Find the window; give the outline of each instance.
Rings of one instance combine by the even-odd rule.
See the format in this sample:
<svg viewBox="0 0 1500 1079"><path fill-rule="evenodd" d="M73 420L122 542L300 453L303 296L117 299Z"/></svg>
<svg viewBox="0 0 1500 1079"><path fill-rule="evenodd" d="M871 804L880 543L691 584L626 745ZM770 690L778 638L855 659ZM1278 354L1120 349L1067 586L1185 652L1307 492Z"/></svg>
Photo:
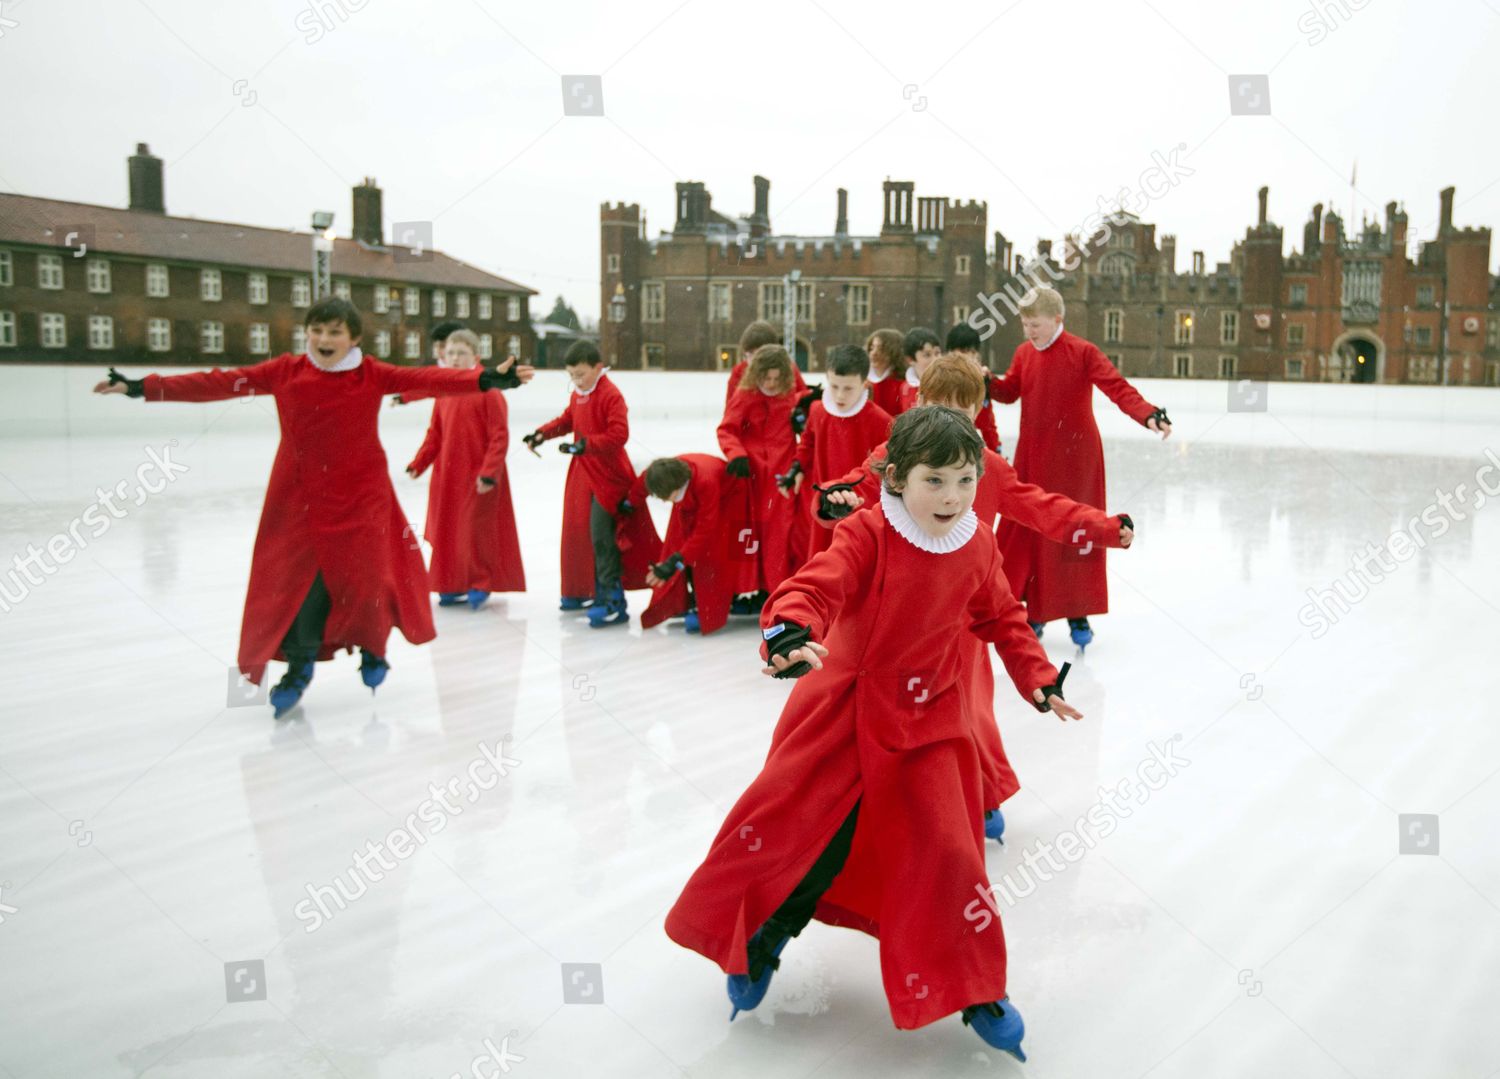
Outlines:
<svg viewBox="0 0 1500 1079"><path fill-rule="evenodd" d="M466 292L458 292L455 296L455 316L461 319L469 317L469 294Z"/></svg>
<svg viewBox="0 0 1500 1079"><path fill-rule="evenodd" d="M1420 326L1415 328L1415 343L1419 345L1429 346L1432 342L1433 336L1432 328L1428 326Z"/></svg>
<svg viewBox="0 0 1500 1079"><path fill-rule="evenodd" d="M261 322L249 324L249 352L253 355L267 355L270 350L270 335L268 323Z"/></svg>
<svg viewBox="0 0 1500 1079"><path fill-rule="evenodd" d="M1120 342L1123 337L1123 311L1119 309L1110 309L1105 312L1104 319L1104 341L1109 342Z"/></svg>
<svg viewBox="0 0 1500 1079"><path fill-rule="evenodd" d="M1290 346L1299 346L1304 344L1305 340L1305 326L1300 323L1289 323L1286 328L1286 343Z"/></svg>
<svg viewBox="0 0 1500 1079"><path fill-rule="evenodd" d="M224 337L223 330L223 322L207 320L200 323L200 350L206 354L219 354L223 352Z"/></svg>
<svg viewBox="0 0 1500 1079"><path fill-rule="evenodd" d="M732 289L729 283L710 283L709 288L709 321L714 322L730 322L732 317Z"/></svg>
<svg viewBox="0 0 1500 1079"><path fill-rule="evenodd" d="M0 347L14 347L16 343L16 321L14 312L8 311L0 311Z"/></svg>
<svg viewBox="0 0 1500 1079"><path fill-rule="evenodd" d="M372 309L374 313L387 313L389 306L389 290L387 286L378 283L373 287L372 300Z"/></svg>
<svg viewBox="0 0 1500 1079"><path fill-rule="evenodd" d="M866 284L855 284L848 286L846 319L849 324L856 325L868 324L871 318L870 293L870 286Z"/></svg>
<svg viewBox="0 0 1500 1079"><path fill-rule="evenodd" d="M1307 284L1293 284L1289 286L1288 301L1290 305L1297 306L1305 305L1307 301Z"/></svg>
<svg viewBox="0 0 1500 1079"><path fill-rule="evenodd" d="M1424 285L1418 287L1416 293L1416 301L1418 306L1427 307L1433 306L1435 299L1435 291L1433 285Z"/></svg>
<svg viewBox="0 0 1500 1079"><path fill-rule="evenodd" d="M510 297L508 301L508 319L513 322L522 320L525 316L524 309L525 305L523 297Z"/></svg>
<svg viewBox="0 0 1500 1079"><path fill-rule="evenodd" d="M1122 353L1111 353L1106 356L1121 375L1125 375L1124 357Z"/></svg>
<svg viewBox="0 0 1500 1079"><path fill-rule="evenodd" d="M489 334L481 334L479 337L479 359L492 359L494 350L493 340L493 336Z"/></svg>
<svg viewBox="0 0 1500 1079"><path fill-rule="evenodd" d="M383 358L389 356L391 347L391 335L389 331L382 331L377 332L375 339L375 349L377 356Z"/></svg>
<svg viewBox="0 0 1500 1079"><path fill-rule="evenodd" d="M952 321L954 325L966 323L969 317L971 309L968 305L955 305L953 309L953 317Z"/></svg>
<svg viewBox="0 0 1500 1079"><path fill-rule="evenodd" d="M616 253L611 253L606 256L606 273L618 273L620 270L620 256Z"/></svg>
<svg viewBox="0 0 1500 1079"><path fill-rule="evenodd" d="M167 266L163 264L148 264L146 268L146 293L148 297L157 298L166 298L170 295L169 280L169 271Z"/></svg>
<svg viewBox="0 0 1500 1079"><path fill-rule="evenodd" d="M966 255L958 255L955 259L955 273L958 275L968 275L970 272L970 256Z"/></svg>
<svg viewBox="0 0 1500 1079"><path fill-rule="evenodd" d="M665 317L665 287L663 283L656 282L642 284L642 320L646 322L663 322Z"/></svg>
<svg viewBox="0 0 1500 1079"><path fill-rule="evenodd" d="M1173 355L1174 376L1181 378L1188 378L1192 377L1192 355L1184 353L1178 353Z"/></svg>
<svg viewBox="0 0 1500 1079"><path fill-rule="evenodd" d="M431 300L432 316L440 318L445 317L447 309L447 296L445 291L441 290L434 290Z"/></svg>
<svg viewBox="0 0 1500 1079"><path fill-rule="evenodd" d="M403 312L408 315L420 315L420 291L415 288L407 287L403 292Z"/></svg>
<svg viewBox="0 0 1500 1079"><path fill-rule="evenodd" d="M1408 381L1418 383L1435 383L1437 379L1437 358L1433 356L1413 356L1410 362L1408 373Z"/></svg>
<svg viewBox="0 0 1500 1079"><path fill-rule="evenodd" d="M1118 276L1127 276L1133 273L1134 261L1130 256L1116 253L1105 256L1100 263L1100 272L1105 275Z"/></svg>
<svg viewBox="0 0 1500 1079"><path fill-rule="evenodd" d="M13 257L11 252L7 250L0 250L0 286L9 286L13 284Z"/></svg>
<svg viewBox="0 0 1500 1079"><path fill-rule="evenodd" d="M64 288L62 257L57 255L42 254L37 257L37 282L39 289L58 290Z"/></svg>
<svg viewBox="0 0 1500 1079"><path fill-rule="evenodd" d="M305 326L294 326L292 338L292 352L296 354L304 354L307 350L307 332Z"/></svg>
<svg viewBox="0 0 1500 1079"><path fill-rule="evenodd" d="M481 293L476 297L477 309L477 318L481 320L490 320L493 316L493 303L492 296L487 293ZM519 318L519 305L511 304L509 318L513 321Z"/></svg>
<svg viewBox="0 0 1500 1079"><path fill-rule="evenodd" d="M409 360L416 360L422 358L421 343L421 335L417 332L409 332L404 335L403 356Z"/></svg>
<svg viewBox="0 0 1500 1079"><path fill-rule="evenodd" d="M1221 344L1236 344L1238 340L1238 313L1234 311L1225 311L1221 313L1220 336Z"/></svg>
<svg viewBox="0 0 1500 1079"><path fill-rule="evenodd" d="M1487 321L1487 343L1490 348L1500 347L1500 319L1492 318Z"/></svg>
<svg viewBox="0 0 1500 1079"><path fill-rule="evenodd" d="M1191 311L1180 310L1175 313L1174 344L1193 344L1193 329L1194 319Z"/></svg>
<svg viewBox="0 0 1500 1079"><path fill-rule="evenodd" d="M90 316L88 324L88 345L89 349L105 350L114 348L114 334L113 319L108 316Z"/></svg>
<svg viewBox="0 0 1500 1079"><path fill-rule="evenodd" d="M1236 378L1236 357L1232 355L1221 355L1219 358L1219 378L1228 380Z"/></svg>
<svg viewBox="0 0 1500 1079"><path fill-rule="evenodd" d="M1134 232L1126 232L1124 235L1124 246L1128 248L1134 248L1136 239Z"/></svg>
<svg viewBox="0 0 1500 1079"><path fill-rule="evenodd" d="M253 304L266 304L268 300L268 282L267 275L263 273L251 273L248 278L248 303Z"/></svg>
<svg viewBox="0 0 1500 1079"><path fill-rule="evenodd" d="M311 305L312 299L312 291L310 278L304 277L294 277L291 282L291 302L294 307L307 307Z"/></svg>
<svg viewBox="0 0 1500 1079"><path fill-rule="evenodd" d="M1303 369L1303 360L1299 358L1297 359L1286 359L1285 364L1286 379L1290 380L1302 380L1304 376Z"/></svg>
<svg viewBox="0 0 1500 1079"><path fill-rule="evenodd" d="M798 322L812 323L814 319L813 298L813 288L811 284L803 284L799 283L796 287L796 318Z"/></svg>
<svg viewBox="0 0 1500 1079"><path fill-rule="evenodd" d="M153 352L165 352L171 350L171 324L169 320L161 318L148 319L147 330L148 349Z"/></svg>
<svg viewBox="0 0 1500 1079"><path fill-rule="evenodd" d="M1485 368L1484 385L1490 387L1500 387L1500 361L1492 361L1486 361ZM3 324L0 324L0 334L3 334Z"/></svg>
<svg viewBox="0 0 1500 1079"><path fill-rule="evenodd" d="M86 278L88 292L96 294L108 294L111 290L111 279L110 264L107 259L99 258L92 258L87 261L86 268Z"/></svg>
<svg viewBox="0 0 1500 1079"><path fill-rule="evenodd" d="M507 356L516 356L519 358L521 350L521 338L517 335L510 335L507 340Z"/></svg>
<svg viewBox="0 0 1500 1079"><path fill-rule="evenodd" d="M645 344L643 348L642 368L648 370L660 370L665 368L665 350L663 345L657 344Z"/></svg>
<svg viewBox="0 0 1500 1079"><path fill-rule="evenodd" d="M47 348L63 348L66 344L66 320L62 314L48 313L40 316L42 347Z"/></svg>
<svg viewBox="0 0 1500 1079"><path fill-rule="evenodd" d="M343 280L334 281L333 288L333 293L336 298L352 302L352 288L350 282Z"/></svg>
<svg viewBox="0 0 1500 1079"><path fill-rule="evenodd" d="M784 291L782 282L761 282L759 300L760 318L778 325L784 321Z"/></svg>

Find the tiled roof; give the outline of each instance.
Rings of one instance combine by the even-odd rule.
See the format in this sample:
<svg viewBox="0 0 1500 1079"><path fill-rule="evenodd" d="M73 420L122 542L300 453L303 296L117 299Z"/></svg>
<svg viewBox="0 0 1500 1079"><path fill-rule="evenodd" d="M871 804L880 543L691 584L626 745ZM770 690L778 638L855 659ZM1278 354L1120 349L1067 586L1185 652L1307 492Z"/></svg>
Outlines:
<svg viewBox="0 0 1500 1079"><path fill-rule="evenodd" d="M0 192L0 242L62 247L65 232L80 227L92 230L92 245L99 253L228 265L305 274L311 269L311 232L281 230ZM398 249L370 247L350 239L337 238L332 258L332 274L337 277L536 295L534 289L490 273L434 250L428 258L395 260Z"/></svg>

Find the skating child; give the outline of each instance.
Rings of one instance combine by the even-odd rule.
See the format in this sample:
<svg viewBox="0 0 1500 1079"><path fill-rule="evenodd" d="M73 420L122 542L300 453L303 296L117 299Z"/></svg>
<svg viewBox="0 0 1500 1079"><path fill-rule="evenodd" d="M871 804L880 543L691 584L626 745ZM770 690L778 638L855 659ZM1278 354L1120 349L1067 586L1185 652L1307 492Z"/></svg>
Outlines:
<svg viewBox="0 0 1500 1079"><path fill-rule="evenodd" d="M903 411L914 406L921 378L928 365L943 353L937 335L925 328L918 327L910 330L903 339L903 352L906 368L904 381L901 386L901 397L898 409Z"/></svg>
<svg viewBox="0 0 1500 1079"><path fill-rule="evenodd" d="M757 320L746 326L739 341L739 359L731 371L726 388L725 412L736 393L740 388L746 370L755 352L766 345L781 345L783 332L767 321ZM800 397L807 389L801 373L793 363L793 378L796 392Z"/></svg>
<svg viewBox="0 0 1500 1079"><path fill-rule="evenodd" d="M364 356L359 347L362 325L358 310L347 301L329 297L311 306L304 317L310 351L302 355L285 354L249 367L127 380L114 371L93 392L122 393L152 401L212 401L252 395L274 396L282 436L271 473L255 544L239 648L239 669L248 680L258 684L270 659L285 659L289 670L268 695L279 719L298 702L313 676L315 660L329 660L340 650L361 649L361 680L373 691L387 676L386 645L392 627L416 645L435 637L422 557L390 484L386 457L378 439L378 413L385 394L423 391L438 396L516 387L531 378L533 369L508 362L496 371L398 367Z"/></svg>
<svg viewBox="0 0 1500 1079"><path fill-rule="evenodd" d="M1044 287L1029 292L1020 306L1023 340L1006 375L991 380L990 395L1002 404L1022 400L1019 435L1013 460L1019 479L1099 508L1105 503L1105 475L1102 445L1093 413L1093 389L1095 385L1126 414L1165 439L1172 430L1165 411L1146 401L1120 374L1104 354L1092 344L1063 330L1064 302L1058 291ZM1067 617L1073 642L1083 649L1094 639L1088 616L1108 612L1105 554L1101 548L1075 549L1042 542L1032 531L1003 523L998 537L1017 596L1027 605L1028 619L1039 637L1047 620Z"/></svg>
<svg viewBox="0 0 1500 1079"><path fill-rule="evenodd" d="M983 444L967 416L931 406L905 414L893 424L880 508L852 517L837 529L833 544L775 591L762 612L764 673L801 679L783 709L764 768L730 812L706 857L667 916L666 929L673 940L713 960L729 975L728 991L736 1012L758 1006L784 947L813 918L878 935L884 988L896 1027L912 1030L959 1011L988 1044L1021 1057L1023 1023L1007 996L1005 941L998 917L979 924L957 916L988 883L984 861L978 752L963 699L969 636L995 643L1023 698L1064 718L1081 718L1060 696L1058 672L1048 663L1007 586L992 535L971 510L983 460Z"/></svg>
<svg viewBox="0 0 1500 1079"><path fill-rule="evenodd" d="M791 488L783 489L778 482L790 469L796 454L796 437L792 417L798 402L793 366L785 350L778 345L764 345L755 352L717 430L720 447L728 462L727 474L749 484L751 532L744 537L746 552L757 560L757 588L768 593L794 571L805 548L808 523L796 511Z"/></svg>
<svg viewBox="0 0 1500 1079"><path fill-rule="evenodd" d="M901 411L901 388L905 381L905 359L903 353L903 335L898 329L882 328L871 333L864 344L870 359L871 371L869 378L872 401L893 418Z"/></svg>
<svg viewBox="0 0 1500 1079"><path fill-rule="evenodd" d="M406 471L414 479L433 468L424 535L432 547L429 575L430 590L439 594L439 606L467 605L477 610L493 592L525 592L525 579L505 460L509 442L507 405L501 392L437 399L425 439ZM469 330L449 331L440 366L467 371L478 365L479 338Z"/></svg>
<svg viewBox="0 0 1500 1079"><path fill-rule="evenodd" d="M800 499L799 516L816 511L818 486L831 482L863 463L873 448L886 442L893 418L870 400L867 380L870 364L868 354L858 345L835 346L830 355L823 399L812 404L791 472L794 477L794 492ZM827 548L831 542L831 531L821 528L807 528L809 539L803 559Z"/></svg>
<svg viewBox="0 0 1500 1079"><path fill-rule="evenodd" d="M624 447L629 437L628 412L623 396L608 377L596 345L582 340L572 344L563 361L573 389L566 410L522 440L534 452L543 442L572 432L574 441L560 444L559 451L571 456L564 496L561 548L562 611L586 609L591 628L629 623L625 590L643 588L649 560L661 545L648 512L633 506L627 498L635 476Z"/></svg>
<svg viewBox="0 0 1500 1079"><path fill-rule="evenodd" d="M966 323L958 323L947 332L945 343L945 354L957 354L968 360L983 377L985 385L985 394L976 419L976 426L988 449L998 453L1001 447L992 406L988 393L989 371L984 365L981 353L981 339L977 331Z"/></svg>
<svg viewBox="0 0 1500 1079"><path fill-rule="evenodd" d="M748 488L744 481L728 476L724 459L700 453L654 460L637 479L631 500L644 507L646 494L673 505L659 563L653 565L647 579L655 594L641 619L642 628L650 628L678 615L683 616L687 633L713 633L727 622L734 595L755 590L755 562L738 536L749 526Z"/></svg>

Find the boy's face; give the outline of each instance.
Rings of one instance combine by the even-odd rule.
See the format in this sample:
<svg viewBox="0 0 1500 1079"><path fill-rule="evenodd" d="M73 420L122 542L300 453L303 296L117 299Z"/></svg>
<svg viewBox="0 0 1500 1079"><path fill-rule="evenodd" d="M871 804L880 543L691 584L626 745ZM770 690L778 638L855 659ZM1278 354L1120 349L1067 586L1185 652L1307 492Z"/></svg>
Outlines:
<svg viewBox="0 0 1500 1079"><path fill-rule="evenodd" d="M478 358L470 346L465 342L449 340L444 346L442 356L443 365L451 368L466 369L474 367L478 363Z"/></svg>
<svg viewBox="0 0 1500 1079"><path fill-rule="evenodd" d="M889 368L890 363L883 351L882 344L878 338L871 338L866 344L866 350L870 358L873 370L884 371Z"/></svg>
<svg viewBox="0 0 1500 1079"><path fill-rule="evenodd" d="M1021 322L1023 333L1033 345L1039 347L1048 343L1056 334L1058 328L1062 322L1061 317L1052 315L1038 315L1022 315Z"/></svg>
<svg viewBox="0 0 1500 1079"><path fill-rule="evenodd" d="M581 392L587 392L593 389L603 371L602 363L597 365L584 363L565 367L572 385Z"/></svg>
<svg viewBox="0 0 1500 1079"><path fill-rule="evenodd" d="M978 473L974 464L958 464L935 468L919 463L908 474L900 493L907 510L926 534L934 538L943 538L972 506L977 489ZM894 465L887 465L887 480L893 486L901 486L896 476Z"/></svg>
<svg viewBox="0 0 1500 1079"><path fill-rule="evenodd" d="M351 335L347 326L341 320L312 324L306 327L309 355L315 364L325 369L338 365L358 342L358 338Z"/></svg>
<svg viewBox="0 0 1500 1079"><path fill-rule="evenodd" d="M976 420L980 410L980 406L962 406L955 401L945 400L927 400L919 391L915 400L918 406L927 405L936 405L942 407L947 407L968 415L971 421Z"/></svg>
<svg viewBox="0 0 1500 1079"><path fill-rule="evenodd" d="M927 343L914 356L912 361L916 371L919 376L924 373L929 364L941 356L941 349L937 344Z"/></svg>
<svg viewBox="0 0 1500 1079"><path fill-rule="evenodd" d="M830 374L826 377L829 395L835 406L842 411L850 409L859 401L865 390L867 383L864 377L856 375L846 375Z"/></svg>
<svg viewBox="0 0 1500 1079"><path fill-rule="evenodd" d="M781 370L774 369L764 373L757 384L760 391L768 396L779 396L786 391Z"/></svg>

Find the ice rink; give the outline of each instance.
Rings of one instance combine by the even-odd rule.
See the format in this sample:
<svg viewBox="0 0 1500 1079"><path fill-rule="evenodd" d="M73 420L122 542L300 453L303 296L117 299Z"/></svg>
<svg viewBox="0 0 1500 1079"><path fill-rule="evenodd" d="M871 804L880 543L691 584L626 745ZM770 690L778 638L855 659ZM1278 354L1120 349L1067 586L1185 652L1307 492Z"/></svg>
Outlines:
<svg viewBox="0 0 1500 1079"><path fill-rule="evenodd" d="M1228 413L1225 383L1137 381L1143 395L1171 411L1176 433L1164 444L1096 399L1108 460L1109 511L1134 515L1137 547L1109 554L1111 609L1082 659L1055 622L1042 640L1055 662L1075 661L1065 690L1087 718L1066 726L1025 706L999 670L998 716L1023 789L1007 806L1007 846L987 845L1030 1064L991 1051L954 1016L912 1033L892 1028L872 938L816 923L788 947L765 1004L732 1023L719 969L667 940L661 921L728 810L760 765L788 685L759 676L757 626L743 618L707 639L685 637L681 623L591 631L582 617L557 611L562 455L529 456L518 437L562 408L567 389L556 371L511 394L511 471L530 592L436 615L438 640L417 649L393 637L390 679L372 699L350 655L322 665L299 711L282 723L234 682L233 666L251 547L276 437L270 401L165 406L86 395L97 370L0 367L0 639L5 671L0 697L0 1077L114 1077L776 1076L1305 1077L1480 1079L1500 1074L1500 688L1494 643L1500 606L1500 512L1480 489L1499 490L1500 391L1271 384L1264 412ZM715 450L722 375L618 373L632 412L632 458ZM356 857L411 819L436 785L485 777L421 844L356 877ZM155 485L82 550L33 559L39 584L12 572L30 544L44 551L111 486ZM424 434L429 404L385 411L382 429L399 498L420 531L427 489L401 472ZM1009 457L1019 413L1004 406L996 413ZM165 451L182 471L140 470Z"/></svg>

